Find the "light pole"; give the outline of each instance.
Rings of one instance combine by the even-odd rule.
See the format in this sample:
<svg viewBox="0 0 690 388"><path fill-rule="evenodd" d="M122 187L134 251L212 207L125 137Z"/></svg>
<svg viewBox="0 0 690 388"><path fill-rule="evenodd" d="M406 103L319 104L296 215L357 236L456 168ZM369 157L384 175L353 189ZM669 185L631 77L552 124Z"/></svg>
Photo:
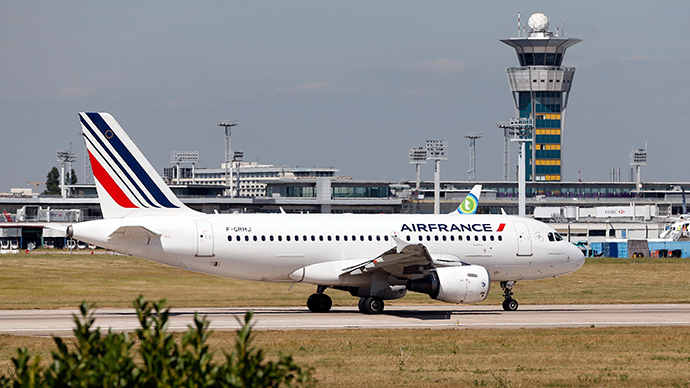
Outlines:
<svg viewBox="0 0 690 388"><path fill-rule="evenodd" d="M199 151L172 151L171 154L171 163L175 163L176 167L176 184L179 185L181 184L180 163L192 163L192 184L195 184L194 167L195 163L198 163L199 159Z"/></svg>
<svg viewBox="0 0 690 388"><path fill-rule="evenodd" d="M409 154L410 160L410 164L416 164L416 178L415 195L419 196L420 184L420 165L426 163L427 155L427 150L422 147L415 147L410 150Z"/></svg>
<svg viewBox="0 0 690 388"><path fill-rule="evenodd" d="M236 174L237 174L236 180L236 184L237 196L241 195L240 194L240 177L241 179L240 170L241 162L244 156L244 152L241 150L236 150L238 151L234 151L233 158L233 163L237 162Z"/></svg>
<svg viewBox="0 0 690 388"><path fill-rule="evenodd" d="M71 178L72 162L76 161L76 156L74 152L73 153L70 146L70 151L58 150L57 153L57 160L61 163L60 182L61 194L62 198L66 198L67 191L65 185L65 164L69 162L69 173Z"/></svg>
<svg viewBox="0 0 690 388"><path fill-rule="evenodd" d="M434 160L435 162L434 189L434 214L440 214L440 160L447 160L446 153L448 142L443 140L426 140L427 154L427 159Z"/></svg>
<svg viewBox="0 0 690 388"><path fill-rule="evenodd" d="M630 165L635 166L636 170L636 189L638 194L642 187L641 180L641 166L646 165L647 159L647 146L645 143L645 149L632 150L630 153Z"/></svg>
<svg viewBox="0 0 690 388"><path fill-rule="evenodd" d="M533 120L530 118L513 118L508 122L501 122L497 123L497 127L506 129L510 137L510 141L515 141L519 143L518 162L518 182L519 204L519 217L526 217L526 178L525 174L526 168L526 160L525 156L526 148L525 144L528 142L533 142L532 131L533 127Z"/></svg>
<svg viewBox="0 0 690 388"><path fill-rule="evenodd" d="M224 127L225 129L225 176L226 196L234 197L233 193L232 184L232 160L231 137L231 131L232 127L237 126L239 122L235 121L224 120L218 122L218 126Z"/></svg>
<svg viewBox="0 0 690 388"><path fill-rule="evenodd" d="M483 137L483 133L469 133L464 136L470 140L470 167L468 172L469 174L469 181L474 182L475 180L476 156L476 139L479 139Z"/></svg>

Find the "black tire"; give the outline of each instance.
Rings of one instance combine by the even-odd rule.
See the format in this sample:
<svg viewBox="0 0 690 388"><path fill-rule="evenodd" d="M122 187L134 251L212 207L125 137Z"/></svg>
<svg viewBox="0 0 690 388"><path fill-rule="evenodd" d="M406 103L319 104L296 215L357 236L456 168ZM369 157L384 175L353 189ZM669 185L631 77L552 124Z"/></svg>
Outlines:
<svg viewBox="0 0 690 388"><path fill-rule="evenodd" d="M317 301L318 301L320 295L315 293L315 294L310 295L307 300L307 305L308 309L312 312L319 312L318 309L318 305Z"/></svg>
<svg viewBox="0 0 690 388"><path fill-rule="evenodd" d="M379 314L383 312L384 308L384 303L382 299L377 297L366 297L363 304L365 314Z"/></svg>
<svg viewBox="0 0 690 388"><path fill-rule="evenodd" d="M505 299L502 304L503 309L506 311L517 311L519 306L518 302L516 300L512 299Z"/></svg>
<svg viewBox="0 0 690 388"><path fill-rule="evenodd" d="M332 300L329 296L325 294L321 294L317 300L318 312L324 313L330 311L330 310L332 306Z"/></svg>
<svg viewBox="0 0 690 388"><path fill-rule="evenodd" d="M307 306L310 311L316 313L324 313L330 311L332 304L332 300L328 295L324 294L319 294L315 293L315 294L310 295L307 301Z"/></svg>
<svg viewBox="0 0 690 388"><path fill-rule="evenodd" d="M365 313L365 302L367 298L365 297L361 297L358 303L358 308L361 313Z"/></svg>

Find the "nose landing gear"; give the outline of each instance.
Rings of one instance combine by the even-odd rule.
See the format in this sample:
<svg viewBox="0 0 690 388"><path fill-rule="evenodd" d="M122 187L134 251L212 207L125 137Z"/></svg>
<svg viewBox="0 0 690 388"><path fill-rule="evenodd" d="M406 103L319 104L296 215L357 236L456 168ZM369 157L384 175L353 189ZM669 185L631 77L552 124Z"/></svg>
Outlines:
<svg viewBox="0 0 690 388"><path fill-rule="evenodd" d="M518 302L512 298L513 294L512 289L515 283L514 281L510 281L506 282L500 282L500 285L503 291L504 295L504 300L502 306L505 311L516 311L519 306Z"/></svg>

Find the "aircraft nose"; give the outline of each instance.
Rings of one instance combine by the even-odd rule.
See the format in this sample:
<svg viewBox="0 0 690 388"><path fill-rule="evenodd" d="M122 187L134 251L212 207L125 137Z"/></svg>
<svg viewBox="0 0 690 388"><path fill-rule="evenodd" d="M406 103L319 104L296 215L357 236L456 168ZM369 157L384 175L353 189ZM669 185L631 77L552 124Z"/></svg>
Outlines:
<svg viewBox="0 0 690 388"><path fill-rule="evenodd" d="M576 265L576 269L579 269L585 262L585 257L582 251L576 246L570 243L570 247L568 255L570 258L570 262L575 264Z"/></svg>

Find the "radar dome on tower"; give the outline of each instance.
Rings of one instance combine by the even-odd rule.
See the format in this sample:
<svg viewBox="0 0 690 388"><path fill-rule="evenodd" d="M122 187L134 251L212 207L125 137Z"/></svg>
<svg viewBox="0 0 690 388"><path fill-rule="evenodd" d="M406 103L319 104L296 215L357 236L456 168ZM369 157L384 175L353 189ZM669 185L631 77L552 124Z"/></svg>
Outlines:
<svg viewBox="0 0 690 388"><path fill-rule="evenodd" d="M549 27L549 21L547 17L542 13L535 13L531 15L528 21L528 24L532 33L547 32Z"/></svg>

